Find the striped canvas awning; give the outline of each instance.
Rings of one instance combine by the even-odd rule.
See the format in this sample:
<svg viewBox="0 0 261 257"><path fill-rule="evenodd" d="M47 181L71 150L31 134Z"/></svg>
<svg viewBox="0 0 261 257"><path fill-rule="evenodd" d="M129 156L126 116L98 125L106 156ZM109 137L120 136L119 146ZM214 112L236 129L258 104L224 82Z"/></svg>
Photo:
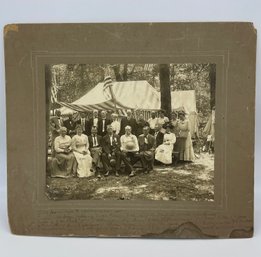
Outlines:
<svg viewBox="0 0 261 257"><path fill-rule="evenodd" d="M116 101L116 109L120 110L125 109L131 109L154 110L158 110L160 107L160 102L159 93L146 81L126 81L122 82L112 82L112 88ZM111 98L108 100L108 95L104 94L104 83L102 82L96 86L79 99L72 103L67 103L59 102L63 106L61 109L61 113L65 115L73 111L79 111L106 110L114 110L115 107L114 102Z"/></svg>

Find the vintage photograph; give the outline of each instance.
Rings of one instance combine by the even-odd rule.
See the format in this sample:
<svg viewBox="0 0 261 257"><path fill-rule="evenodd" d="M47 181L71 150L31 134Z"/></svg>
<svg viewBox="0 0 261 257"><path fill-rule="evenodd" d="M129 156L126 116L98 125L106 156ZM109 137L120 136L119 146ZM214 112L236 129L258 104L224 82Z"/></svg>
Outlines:
<svg viewBox="0 0 261 257"><path fill-rule="evenodd" d="M61 64L45 65L47 137L46 194L49 199L54 200L167 200L174 201L214 201L214 165L215 143L215 106L216 64L210 63L172 63L170 64Z"/></svg>

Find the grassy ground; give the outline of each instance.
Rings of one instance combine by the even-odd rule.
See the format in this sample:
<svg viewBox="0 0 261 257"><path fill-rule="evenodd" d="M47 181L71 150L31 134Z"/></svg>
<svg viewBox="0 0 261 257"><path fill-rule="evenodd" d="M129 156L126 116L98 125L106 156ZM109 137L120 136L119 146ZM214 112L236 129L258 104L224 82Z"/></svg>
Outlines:
<svg viewBox="0 0 261 257"><path fill-rule="evenodd" d="M130 178L127 173L122 172L120 177L115 177L113 173L108 177L102 176L101 180L95 177L85 178L53 178L47 177L47 182L46 193L49 198L55 200L82 199L110 199L119 200L139 199L162 200L173 200L177 201L181 200L190 201L214 201L214 156L207 153L201 153L194 163L179 163L176 167L166 166L155 166L155 169L149 174L143 174L141 170L137 168L137 176Z"/></svg>

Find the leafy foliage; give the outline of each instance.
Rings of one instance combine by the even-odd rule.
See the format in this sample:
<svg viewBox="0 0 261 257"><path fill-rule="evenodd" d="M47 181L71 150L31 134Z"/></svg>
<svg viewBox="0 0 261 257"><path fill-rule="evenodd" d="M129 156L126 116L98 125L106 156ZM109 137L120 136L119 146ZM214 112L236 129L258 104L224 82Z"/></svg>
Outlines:
<svg viewBox="0 0 261 257"><path fill-rule="evenodd" d="M106 64L60 64L51 66L52 75L55 79L55 82L59 88L58 95L58 100L64 102L72 102L79 98L85 94L99 83L104 80ZM205 64L200 64L185 63L181 64L169 64L170 74L170 86L172 91L177 90L195 90L196 94L196 102L198 111L204 120L207 117L211 109L211 83L213 88L213 85L213 72L215 73L215 65L207 63ZM109 66L111 67L111 76L114 81L139 80L146 80L155 88L160 92L159 64L114 64Z"/></svg>

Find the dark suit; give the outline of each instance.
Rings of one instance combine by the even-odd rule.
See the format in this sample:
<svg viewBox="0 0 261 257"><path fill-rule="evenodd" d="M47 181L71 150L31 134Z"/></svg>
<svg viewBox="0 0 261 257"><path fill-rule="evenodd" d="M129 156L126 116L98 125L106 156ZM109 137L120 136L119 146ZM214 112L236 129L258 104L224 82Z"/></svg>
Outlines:
<svg viewBox="0 0 261 257"><path fill-rule="evenodd" d="M127 117L123 117L121 121L121 125L120 132L119 134L121 135L125 134L125 128L126 126L130 126L132 129L132 134L136 135L137 129L137 124L136 119L132 118L132 116L129 120Z"/></svg>
<svg viewBox="0 0 261 257"><path fill-rule="evenodd" d="M90 120L89 118L87 132L88 136L91 135L91 129L94 125L94 118L91 118ZM98 126L98 122L97 123L97 128ZM99 120L97 117L98 121L100 121Z"/></svg>
<svg viewBox="0 0 261 257"><path fill-rule="evenodd" d="M156 132L155 131L154 136L156 140L156 147L157 147L161 144L163 143L164 134L163 133L159 131L160 132Z"/></svg>
<svg viewBox="0 0 261 257"><path fill-rule="evenodd" d="M83 130L83 132L84 134L89 136L91 133L90 124L89 119L88 121L85 117L84 119L83 117L84 121L81 119L83 118L79 119L76 123L81 125Z"/></svg>
<svg viewBox="0 0 261 257"><path fill-rule="evenodd" d="M91 136L88 136L89 144L89 148L93 148L94 146L94 140L93 135L89 135ZM99 147L102 147L102 137L99 135L95 135L96 137L97 142Z"/></svg>
<svg viewBox="0 0 261 257"><path fill-rule="evenodd" d="M118 135L114 134L112 136L112 142L111 144L111 139L109 135L107 133L103 138L103 146L102 161L105 172L108 172L112 170L112 167L110 161L111 159L115 159L116 163L116 171L119 171L120 169L121 162L120 155L120 138Z"/></svg>
<svg viewBox="0 0 261 257"><path fill-rule="evenodd" d="M112 121L108 119L100 119L98 121L98 135L102 136L102 137L106 135L107 131L107 126L110 125ZM104 122L102 121L104 120Z"/></svg>
<svg viewBox="0 0 261 257"><path fill-rule="evenodd" d="M54 117L50 117L50 126L51 136L52 134L51 139L51 146L53 156L54 154L54 146L53 146L55 138L59 136L59 130L62 125L63 127L63 122L62 118L57 116L52 116Z"/></svg>
<svg viewBox="0 0 261 257"><path fill-rule="evenodd" d="M147 121L143 120L139 121L137 121L137 123L136 136L138 136L142 134L143 134L143 129L145 126L149 126L149 123Z"/></svg>
<svg viewBox="0 0 261 257"><path fill-rule="evenodd" d="M72 120L68 119L63 122L65 127L67 128L67 134L72 137L73 136L76 134L75 130L76 126L76 122Z"/></svg>
<svg viewBox="0 0 261 257"><path fill-rule="evenodd" d="M57 116L54 116L50 118L50 129L52 133L53 139L54 141L55 137L57 137L59 134L59 130L62 125L63 127L63 122L62 118Z"/></svg>
<svg viewBox="0 0 261 257"><path fill-rule="evenodd" d="M146 136L143 134L141 134L138 138L140 152L140 156L142 164L143 167L145 171L149 170L149 171L153 169L154 154L155 150L155 145L156 141L155 137L149 134Z"/></svg>

